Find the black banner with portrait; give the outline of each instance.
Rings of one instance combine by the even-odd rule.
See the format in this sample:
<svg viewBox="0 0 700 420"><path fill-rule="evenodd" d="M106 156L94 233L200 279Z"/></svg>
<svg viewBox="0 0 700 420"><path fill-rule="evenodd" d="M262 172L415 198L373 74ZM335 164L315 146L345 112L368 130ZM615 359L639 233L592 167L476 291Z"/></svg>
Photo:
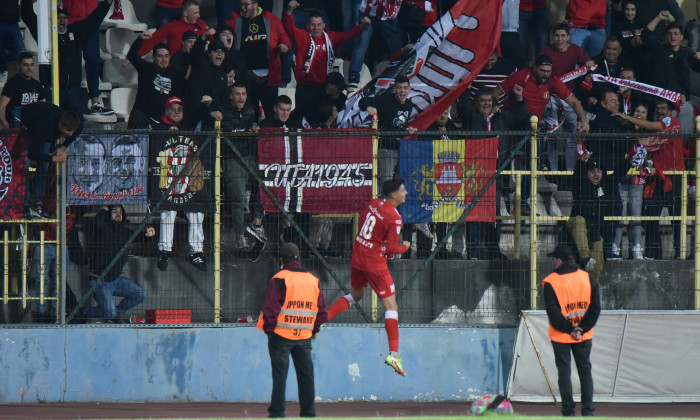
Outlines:
<svg viewBox="0 0 700 420"><path fill-rule="evenodd" d="M111 134L89 135L85 134L78 137L68 148L68 175L67 204L72 205L135 204L145 204L147 200L146 183L146 172L149 152L147 135Z"/></svg>
<svg viewBox="0 0 700 420"><path fill-rule="evenodd" d="M205 141L206 137L181 135L175 131L171 134L151 135L151 152L149 165L150 187L150 195L152 204L157 203L166 192L167 196L158 210L170 210L192 212L207 212L211 210L212 198L211 184L213 169L213 143L209 143L206 149L197 154ZM167 191L174 182L174 186L171 191Z"/></svg>

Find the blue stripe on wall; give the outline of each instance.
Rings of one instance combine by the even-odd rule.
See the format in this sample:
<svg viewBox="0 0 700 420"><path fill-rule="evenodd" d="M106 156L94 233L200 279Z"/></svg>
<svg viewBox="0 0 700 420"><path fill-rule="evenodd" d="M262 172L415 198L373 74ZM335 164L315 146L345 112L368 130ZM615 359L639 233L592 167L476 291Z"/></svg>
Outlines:
<svg viewBox="0 0 700 420"><path fill-rule="evenodd" d="M0 402L63 402L221 401L269 402L271 378L266 336L254 327L146 328L87 326L88 327L6 328L0 330L0 370L5 373L0 377ZM402 401L470 400L486 393L504 392L507 375L511 362L515 331L511 329L422 326L405 326L400 329L400 350L408 377L401 377L383 363L387 353L386 335L382 325L332 324L324 327L313 345L317 394L323 401L346 400L387 400ZM287 400L297 401L296 377L290 362L287 392Z"/></svg>

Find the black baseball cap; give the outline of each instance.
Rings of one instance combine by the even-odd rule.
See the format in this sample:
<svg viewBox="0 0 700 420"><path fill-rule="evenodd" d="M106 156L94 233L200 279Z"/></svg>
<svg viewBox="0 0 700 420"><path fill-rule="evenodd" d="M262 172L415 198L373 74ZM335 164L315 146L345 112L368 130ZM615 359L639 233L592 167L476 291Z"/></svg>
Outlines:
<svg viewBox="0 0 700 420"><path fill-rule="evenodd" d="M209 46L208 47L208 51L212 52L214 51L221 50L225 52L226 48L222 41L221 41L217 38L210 42Z"/></svg>
<svg viewBox="0 0 700 420"><path fill-rule="evenodd" d="M536 66L547 65L552 66L553 62L551 57L545 54L540 54L542 55L538 55L535 59L535 64Z"/></svg>
<svg viewBox="0 0 700 420"><path fill-rule="evenodd" d="M285 261L299 260L299 249L296 244L290 242L286 242L280 249L280 257Z"/></svg>
<svg viewBox="0 0 700 420"><path fill-rule="evenodd" d="M185 31L182 36L182 41L193 39L197 39L197 35L194 31L188 30L189 31Z"/></svg>
<svg viewBox="0 0 700 420"><path fill-rule="evenodd" d="M555 250L551 252L546 254L547 257L558 258L565 261L571 259L573 256L570 247L564 244L558 244Z"/></svg>
<svg viewBox="0 0 700 420"><path fill-rule="evenodd" d="M598 161L593 159L588 159L585 164L586 171L589 171L595 169L600 169L600 166Z"/></svg>

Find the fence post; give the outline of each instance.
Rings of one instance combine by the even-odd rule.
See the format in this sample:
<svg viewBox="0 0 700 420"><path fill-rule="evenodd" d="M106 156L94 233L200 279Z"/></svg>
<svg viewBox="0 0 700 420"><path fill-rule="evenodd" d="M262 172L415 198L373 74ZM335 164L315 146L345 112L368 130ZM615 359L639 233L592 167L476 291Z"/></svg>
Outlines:
<svg viewBox="0 0 700 420"><path fill-rule="evenodd" d="M214 223L214 279L215 283L214 298L214 323L220 323L221 317L221 261L220 257L221 247L220 245L221 241L221 176L221 121L215 121L216 137L214 171L214 196L215 200Z"/></svg>
<svg viewBox="0 0 700 420"><path fill-rule="evenodd" d="M532 132L531 141L530 174L531 178L530 193L530 286L530 309L537 309L537 211L537 170L538 166L537 133L538 118L535 116L531 116L530 120Z"/></svg>
<svg viewBox="0 0 700 420"><path fill-rule="evenodd" d="M378 197L381 192L381 185L379 185L378 160L378 144L379 138L377 134L378 128L378 115L376 114L372 116L372 128L375 134L372 139L373 163L373 178L374 180L372 190L372 199ZM370 317L373 323L378 323L378 297L373 288L370 288L371 294L371 298ZM355 227L359 229L359 212L353 218ZM353 241L357 232L353 231Z"/></svg>
<svg viewBox="0 0 700 420"><path fill-rule="evenodd" d="M695 118L697 135L696 139L695 186L696 190L695 195L695 203L694 236L695 241L694 258L694 265L695 301L695 310L700 309L700 236L699 232L700 224L700 195L698 189L700 186L700 116Z"/></svg>

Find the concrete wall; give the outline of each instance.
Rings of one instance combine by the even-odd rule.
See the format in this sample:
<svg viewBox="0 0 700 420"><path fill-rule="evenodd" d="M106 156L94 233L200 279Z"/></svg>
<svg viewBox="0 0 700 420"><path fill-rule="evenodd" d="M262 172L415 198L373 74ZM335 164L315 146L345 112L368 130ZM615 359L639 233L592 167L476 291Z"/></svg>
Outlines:
<svg viewBox="0 0 700 420"><path fill-rule="evenodd" d="M269 401L271 386L270 367L265 334L250 326L221 328L195 326L188 328L129 327L92 325L83 327L3 328L0 332L0 403L32 402L89 402L192 401L229 401L262 402ZM401 351L407 376L402 378L382 362L387 354L386 336L382 325L330 325L323 328L313 345L317 398L323 401L352 400L405 401L470 400L485 393L504 392L507 375L511 364L515 333L513 329L482 329L458 327L405 326L401 328ZM290 369L287 391L287 400L297 400L295 373Z"/></svg>

